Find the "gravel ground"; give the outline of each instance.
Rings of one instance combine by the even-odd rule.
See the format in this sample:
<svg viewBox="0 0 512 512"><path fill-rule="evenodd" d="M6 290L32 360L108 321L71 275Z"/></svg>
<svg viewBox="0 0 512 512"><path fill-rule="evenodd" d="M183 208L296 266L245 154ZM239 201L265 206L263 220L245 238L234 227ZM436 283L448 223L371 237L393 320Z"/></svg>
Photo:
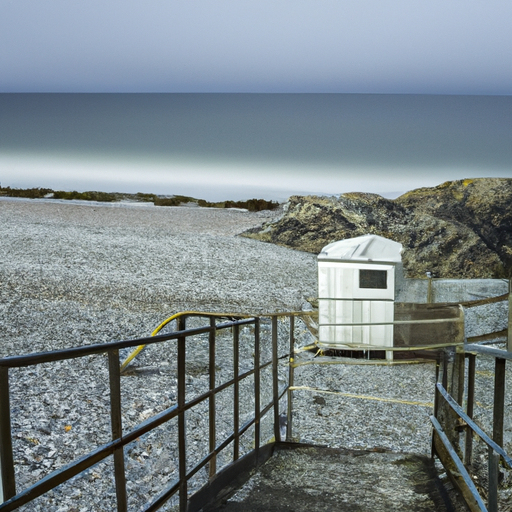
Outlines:
<svg viewBox="0 0 512 512"><path fill-rule="evenodd" d="M0 357L149 335L161 321L179 310L258 313L297 310L307 306L306 299L316 296L316 256L235 236L274 217L276 213L192 208L159 208L0 200ZM434 389L434 365L428 364L402 366L309 365L297 368L295 385L310 388L294 392L294 437L302 441L356 449L381 448L424 455L430 451L430 429L428 421ZM104 355L11 371L12 418L18 491L25 487L110 438L108 376ZM175 346L171 343L145 350L137 359L132 370L122 379L123 425L125 431L176 402ZM156 491L176 476L176 424L172 422L125 447L130 510L139 510ZM111 462L104 462L22 510L93 512L114 509L115 497ZM208 387L206 337L196 338L187 360L187 398L203 391ZM487 425L493 369L484 360L478 370L478 420ZM204 407L186 417L192 455L206 454ZM228 333L219 335L219 380L229 378L231 337ZM232 398L228 391L219 397L218 435L229 432L229 406ZM241 369L252 357L251 332L243 330ZM295 332L299 347L309 344L313 338L299 321ZM270 324L262 324L263 353L269 353ZM263 375L262 402L270 398L269 375ZM242 450L248 451L253 444L249 435L242 440ZM249 400L241 409L241 420L251 412ZM200 472L191 486L200 486L206 476ZM264 431L271 435L270 421L263 421ZM283 363L280 371L283 377L288 369ZM279 324L284 334L287 326Z"/></svg>

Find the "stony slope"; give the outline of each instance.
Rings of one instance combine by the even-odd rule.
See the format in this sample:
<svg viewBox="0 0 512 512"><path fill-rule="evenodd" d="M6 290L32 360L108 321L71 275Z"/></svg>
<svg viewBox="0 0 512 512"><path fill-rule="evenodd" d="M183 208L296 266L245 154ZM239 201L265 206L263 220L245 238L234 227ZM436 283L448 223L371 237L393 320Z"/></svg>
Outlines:
<svg viewBox="0 0 512 512"><path fill-rule="evenodd" d="M386 199L376 194L350 193L336 197L292 196L286 205L283 216L277 220L245 233L248 237L318 254L324 245L337 240L373 233L398 241L404 245L403 259L407 277L423 277L426 271L432 271L436 277L451 278L476 278L507 277L512 274L512 179L483 178L448 182L433 188L424 188L411 191L394 200Z"/></svg>

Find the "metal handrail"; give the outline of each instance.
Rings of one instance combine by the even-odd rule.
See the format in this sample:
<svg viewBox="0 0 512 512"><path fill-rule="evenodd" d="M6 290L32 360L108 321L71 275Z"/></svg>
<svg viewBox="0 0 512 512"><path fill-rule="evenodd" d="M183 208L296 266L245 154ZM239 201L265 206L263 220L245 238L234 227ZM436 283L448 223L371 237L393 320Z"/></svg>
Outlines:
<svg viewBox="0 0 512 512"><path fill-rule="evenodd" d="M434 428L432 442L433 454L438 456L449 475L451 475L462 494L470 510L497 512L498 508L498 483L500 458L510 468L512 468L512 459L503 448L504 399L505 393L505 360L512 360L512 352L475 344L466 344L453 363L454 371L459 372L456 378L455 392L460 400L455 399L447 389L448 379L447 380L448 367L447 358L444 357L443 382L436 382L434 414L430 419ZM493 436L488 435L473 419L475 370L476 354L495 358L494 406L493 404ZM488 491L488 503L486 507L469 473L471 465L473 433L477 434L488 447L489 457L488 464L489 472ZM446 426L440 423L440 410L447 405L450 412L463 422L456 427L449 419ZM466 430L464 462L458 452L460 448L457 432L462 429ZM463 386L465 357L469 358L467 386ZM435 433L439 438L447 452L443 455L436 446ZM462 407L462 392L466 388L467 398L466 412ZM452 463L457 467L457 474L449 467ZM443 415L446 420L451 415L447 413Z"/></svg>
<svg viewBox="0 0 512 512"><path fill-rule="evenodd" d="M457 415L463 420L464 420L467 426L474 432L491 448L502 457L508 466L512 469L512 458L508 456L504 449L494 441L471 419L444 388L441 383L437 383L436 387L439 392Z"/></svg>
<svg viewBox="0 0 512 512"><path fill-rule="evenodd" d="M158 510L169 498L179 492L180 512L186 511L188 500L187 483L198 471L208 465L210 479L217 475L216 460L218 454L234 441L234 461L240 456L239 437L254 425L254 453L260 450L260 419L274 408L274 441L280 441L279 412L279 402L287 392L289 397L288 426L291 436L291 398L288 383L280 389L277 376L278 360L277 342L278 338L277 321L279 317L288 317L290 321L290 347L293 348L294 317L304 313L295 312L270 315L272 326L272 355L270 361L260 362L260 316L230 315L232 321L216 324L216 319L227 315L187 312L177 318L177 331L144 338L92 345L26 355L6 357L0 360L0 500L0 511L5 512L13 510L31 501L108 457L113 454L117 507L119 512L127 511L127 501L123 447L150 431L174 418L178 419L179 478L169 483L145 510ZM10 417L9 369L88 356L103 353L108 353L110 383L112 440L98 447L82 457L51 473L20 493L16 493ZM126 434L122 434L119 350L144 345L160 343L169 340L176 340L178 351L178 403L142 422ZM185 402L185 345L188 337L209 333L210 373L210 390ZM207 400L209 401L210 427L208 453L190 469L186 466L186 440L184 412ZM215 345L216 331L232 328L234 344L234 378L215 386ZM217 445L215 427L215 395L230 387L234 387L233 420L233 432ZM239 373L239 339L240 327L254 325L254 361L253 368L243 373ZM252 417L240 426L239 420L240 382L252 375L254 381L254 411ZM272 400L266 404L260 405L260 372L271 365L273 372L273 389ZM199 316L209 318L209 325L196 328L186 329L186 316Z"/></svg>
<svg viewBox="0 0 512 512"><path fill-rule="evenodd" d="M447 450L456 466L460 475L464 480L477 504L483 512L488 511L479 493L466 468L456 452L438 420L433 416L429 416L435 431L439 436L443 444Z"/></svg>

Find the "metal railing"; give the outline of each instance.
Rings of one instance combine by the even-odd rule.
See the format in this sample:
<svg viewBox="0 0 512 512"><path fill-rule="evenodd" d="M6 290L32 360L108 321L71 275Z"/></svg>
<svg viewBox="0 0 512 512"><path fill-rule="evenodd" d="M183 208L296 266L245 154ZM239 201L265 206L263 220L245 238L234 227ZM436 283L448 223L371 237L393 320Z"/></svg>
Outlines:
<svg viewBox="0 0 512 512"><path fill-rule="evenodd" d="M302 364L294 361L294 342L295 318L309 313L285 313L257 316L218 315L203 313L187 312L175 317L176 331L144 338L0 359L0 512L15 510L109 457L113 457L117 508L121 512L128 510L124 447L138 438L173 419L177 421L178 474L143 510L149 511L158 510L173 496L178 496L180 512L199 511L206 503L215 501L240 467L256 467L271 456L273 444L281 440L280 404L286 397L286 440L293 440L292 403L294 384L294 368ZM65 466L51 473L26 489L17 492L14 467L9 382L9 369L84 357L95 354L107 354L110 392L111 440ZM439 363L433 415L431 419L433 426L432 455L437 455L461 491L471 510L487 510L468 472L471 463L473 431L489 446L489 473L488 510L495 512L497 504L498 460L511 467L511 459L503 449L503 432L505 373L505 361L512 358L511 352L475 345L459 345L442 351L442 378L439 382ZM159 344L171 340L176 344L177 380L177 403L144 421L125 434L122 429L120 350ZM496 358L493 436L488 435L473 421L475 369L476 354ZM208 335L208 391L186 401L186 347L199 335ZM204 403L208 405L208 453L190 465L184 413ZM216 384L217 332L231 330L233 343L232 378ZM231 433L218 442L216 429L216 397L227 388L233 391ZM240 373L240 332L245 326L251 329L253 357L251 369ZM246 379L253 383L252 416L242 422L240 411L241 402L240 385ZM271 325L271 355L266 361L261 361L261 323L268 317ZM261 405L261 373L268 368L271 372L272 399ZM286 354L278 354L279 334L278 322L281 317L289 321L288 337L285 342ZM188 482L203 469L207 471L209 481L200 489L192 492ZM262 439L261 420L266 415L272 418L273 440ZM253 445L250 451L242 454L239 439L251 429L253 433ZM234 450L231 463L221 468L217 468L219 456L229 445ZM281 358L287 363L288 376L280 388L278 368ZM188 329L186 322L191 316L205 319L205 325ZM458 436L461 430L467 430L463 457ZM465 357L469 360L467 385L464 380ZM439 345L415 347L426 349L442 349ZM466 410L462 409L465 388L467 389ZM404 351L404 347L394 347L390 350Z"/></svg>
<svg viewBox="0 0 512 512"><path fill-rule="evenodd" d="M500 459L507 466L512 469L512 460L503 447L503 433L505 412L506 362L512 360L512 352L474 344L468 344L451 353L445 350L437 366L436 389L434 408L434 413L430 418L433 426L432 453L440 459L449 476L461 493L470 510L496 512L498 508L498 487ZM485 432L474 420L476 359L477 355L494 358L494 384L492 436ZM483 490L487 497L487 507L475 482L476 478L472 475L473 441L474 433L478 436L488 448L488 484ZM467 380L465 376L465 359L468 360ZM465 440L462 444L460 433L465 430ZM462 406L466 402L465 411Z"/></svg>
<svg viewBox="0 0 512 512"><path fill-rule="evenodd" d="M270 315L272 342L272 352L269 360L261 362L260 343L261 317L238 317L234 315L220 320L219 315L203 313L185 313L176 318L176 331L145 338L11 357L0 359L0 511L5 512L14 510L32 501L109 457L113 457L117 508L119 512L128 510L124 447L146 433L176 418L178 425L178 478L169 483L143 510L156 511L174 495L179 496L179 512L200 510L205 499L209 499L223 487L222 476L226 471L217 469L217 456L229 446L233 448L233 463L240 459L240 437L254 426L253 451L244 455L245 465L259 465L271 455L270 444L262 445L260 426L262 417L273 410L273 430L275 443L280 440L280 420L279 403L284 398L288 398L287 419L287 435L291 438L291 394L288 383L279 388L278 363L281 357L278 353L278 318L283 317L289 319L289 338L286 342L287 350L293 351L295 318L303 313L287 313ZM111 440L65 466L52 472L26 489L17 491L13 454L13 435L11 427L11 415L9 369L86 357L95 354L107 354L110 392ZM177 345L177 403L144 421L127 433L123 433L121 402L121 377L119 351L143 345L156 345L173 339ZM209 390L186 402L186 344L195 336L208 334L209 358ZM208 454L189 467L185 421L185 412L206 401L208 405ZM216 334L224 330L231 330L233 345L233 378L216 385ZM232 432L218 444L216 430L216 395L229 388L233 389L232 420ZM246 326L251 326L254 354L252 368L240 374L240 330ZM250 377L254 383L253 410L252 417L244 422L240 422L240 383ZM272 400L265 404L260 403L260 373L267 367L272 368ZM208 484L193 496L189 494L188 481L203 468L208 470ZM192 316L205 318L207 325L186 329L186 319ZM293 368L289 367L289 376L293 384Z"/></svg>

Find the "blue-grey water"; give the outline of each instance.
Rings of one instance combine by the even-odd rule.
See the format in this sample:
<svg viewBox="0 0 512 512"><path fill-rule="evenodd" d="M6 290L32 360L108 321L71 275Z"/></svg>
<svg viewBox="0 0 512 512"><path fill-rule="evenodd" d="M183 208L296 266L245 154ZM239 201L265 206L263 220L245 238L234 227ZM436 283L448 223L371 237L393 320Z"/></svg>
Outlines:
<svg viewBox="0 0 512 512"><path fill-rule="evenodd" d="M37 186L68 190L95 190L195 195L208 199L244 198L258 196L281 198L294 193L340 193L354 190L375 192L390 196L421 186L432 186L447 180L486 176L512 177L512 96L365 95L361 94L0 94L0 181L3 186L20 187Z"/></svg>

